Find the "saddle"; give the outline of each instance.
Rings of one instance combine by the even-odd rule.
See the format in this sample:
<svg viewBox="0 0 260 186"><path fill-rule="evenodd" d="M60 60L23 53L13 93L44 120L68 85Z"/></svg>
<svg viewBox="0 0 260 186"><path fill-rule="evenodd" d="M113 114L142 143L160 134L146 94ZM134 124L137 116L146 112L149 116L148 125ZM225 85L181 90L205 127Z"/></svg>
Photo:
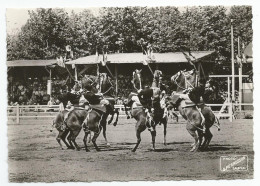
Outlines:
<svg viewBox="0 0 260 186"><path fill-rule="evenodd" d="M188 98L186 99L182 98L182 96L181 96L182 94L176 94L172 96L171 95L171 99L170 103L175 106L179 104L183 99L185 103L184 106L181 107L184 108L196 106L204 105L204 103L203 99L200 99L200 102L197 104L196 104Z"/></svg>
<svg viewBox="0 0 260 186"><path fill-rule="evenodd" d="M90 105L91 108L95 110L101 111L103 113L107 112L106 111L106 107L102 104L99 104L95 105Z"/></svg>
<svg viewBox="0 0 260 186"><path fill-rule="evenodd" d="M181 107L184 108L196 106L198 106L198 107L202 105L204 105L204 103L203 99L200 99L200 102L196 104L192 101L190 100L185 100L185 106Z"/></svg>

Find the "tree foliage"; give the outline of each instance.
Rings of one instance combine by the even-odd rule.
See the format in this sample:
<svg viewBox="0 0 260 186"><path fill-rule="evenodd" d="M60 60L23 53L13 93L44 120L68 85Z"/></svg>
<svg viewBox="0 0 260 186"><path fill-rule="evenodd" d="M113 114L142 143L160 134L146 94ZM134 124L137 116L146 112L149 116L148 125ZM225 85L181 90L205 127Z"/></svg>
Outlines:
<svg viewBox="0 0 260 186"><path fill-rule="evenodd" d="M38 9L35 11L29 11L30 17L19 33L15 35L8 35L7 40L7 56L8 60L24 59L54 59L64 51L66 45L71 45L74 52L75 58L93 54L98 50L101 52L104 45L108 45L108 51L112 53L119 52L142 52L141 43L146 46L150 43L157 52L173 52L183 50L215 50L218 56L218 60L223 62L230 61L230 38L230 20L233 19L235 43L238 37L247 45L252 39L252 8L249 6L233 6L228 13L226 8L222 6L187 7L183 12L176 7L166 7L112 7L100 8L98 16L94 16L90 10L85 10L78 13L73 12L69 13L62 9Z"/></svg>

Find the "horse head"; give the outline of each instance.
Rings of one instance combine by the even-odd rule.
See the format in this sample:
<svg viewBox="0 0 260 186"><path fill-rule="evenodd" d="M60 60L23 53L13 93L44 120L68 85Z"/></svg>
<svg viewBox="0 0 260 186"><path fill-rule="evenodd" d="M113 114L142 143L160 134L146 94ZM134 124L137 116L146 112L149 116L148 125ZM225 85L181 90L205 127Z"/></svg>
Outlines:
<svg viewBox="0 0 260 186"><path fill-rule="evenodd" d="M81 80L81 86L83 89L87 89L87 90L91 89L91 92L96 93L98 92L98 85L99 87L98 78L96 76L90 75L85 75Z"/></svg>
<svg viewBox="0 0 260 186"><path fill-rule="evenodd" d="M162 77L162 71L158 70L155 70L152 84L152 87L159 87L161 83Z"/></svg>
<svg viewBox="0 0 260 186"><path fill-rule="evenodd" d="M111 83L111 78L106 74L108 73L100 73L99 76L99 82L100 88L99 90L104 94L108 94L106 95L114 97L113 96L113 90L114 90L113 88L114 86L112 82Z"/></svg>
<svg viewBox="0 0 260 186"><path fill-rule="evenodd" d="M132 82L135 89L138 90L142 89L141 80L141 71L143 70L140 70L136 69L133 73L133 78ZM135 85L138 84L139 84L139 87Z"/></svg>
<svg viewBox="0 0 260 186"><path fill-rule="evenodd" d="M197 78L197 74L195 70L191 70L189 71L180 71L171 77L171 82L177 85L177 89L176 92L181 92L186 89L190 88L194 88L196 86Z"/></svg>

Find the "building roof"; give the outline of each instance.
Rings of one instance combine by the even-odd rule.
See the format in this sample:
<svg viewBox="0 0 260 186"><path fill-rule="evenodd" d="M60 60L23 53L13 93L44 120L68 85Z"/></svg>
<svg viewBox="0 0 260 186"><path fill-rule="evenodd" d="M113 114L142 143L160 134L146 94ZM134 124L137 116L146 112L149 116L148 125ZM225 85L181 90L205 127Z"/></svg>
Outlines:
<svg viewBox="0 0 260 186"><path fill-rule="evenodd" d="M33 67L40 66L47 66L51 65L56 64L56 59L52 59L54 60L21 60L7 61L6 63L7 67L22 67L29 66L27 67L31 66Z"/></svg>
<svg viewBox="0 0 260 186"><path fill-rule="evenodd" d="M114 54L108 54L108 55L107 59L109 63L125 64L130 63L128 64L135 63L143 63L144 57L143 53L118 53ZM56 59L51 59L53 60L21 60L7 61L6 63L7 67L36 67L53 65L57 63ZM188 62L184 55L180 52L176 52L174 53L154 53L155 61L151 63L184 63ZM96 55L91 55L67 62L65 63L68 64L95 64L100 63L101 59L104 56L100 55L97 61L96 59ZM193 51L195 52L191 52L192 56L193 56L198 60L210 55L215 51Z"/></svg>
<svg viewBox="0 0 260 186"><path fill-rule="evenodd" d="M114 54L108 54L107 59L108 63L124 64L131 63L142 63L144 59L144 57L143 53L118 53ZM153 62L158 63L184 63L188 62L184 55L180 52L176 52L174 53L154 53L155 61ZM103 56L102 55L98 56L98 60L96 60L96 55L92 55L80 58L68 62L65 64L96 64L100 62ZM201 59L212 54L215 51L194 51L190 53L197 59Z"/></svg>

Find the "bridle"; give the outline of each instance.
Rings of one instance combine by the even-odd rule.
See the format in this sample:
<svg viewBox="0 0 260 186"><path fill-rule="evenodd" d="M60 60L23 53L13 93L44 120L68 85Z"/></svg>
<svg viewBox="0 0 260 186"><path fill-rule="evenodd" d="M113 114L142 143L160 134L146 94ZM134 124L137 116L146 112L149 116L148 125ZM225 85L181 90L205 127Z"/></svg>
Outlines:
<svg viewBox="0 0 260 186"><path fill-rule="evenodd" d="M87 76L84 76L87 80L91 82L91 84L89 85L93 86L98 83Z"/></svg>
<svg viewBox="0 0 260 186"><path fill-rule="evenodd" d="M110 87L107 91L106 89L106 92L103 93L103 95L106 94L114 87L112 83L109 78L110 77L106 77L107 80L111 86ZM101 86L105 78L104 76L106 75L102 74L102 78L103 76L102 80L100 75L99 77L100 87L100 93L101 91Z"/></svg>
<svg viewBox="0 0 260 186"><path fill-rule="evenodd" d="M188 89L190 87L194 88L194 87L187 79L187 77L193 76L191 74L187 74L187 76L183 71L179 71L174 77L173 79L175 84L180 88L184 90ZM183 75L184 77L185 83L185 87L181 87L177 82L177 79L181 76L179 75ZM196 77L195 82L197 82L197 74Z"/></svg>

